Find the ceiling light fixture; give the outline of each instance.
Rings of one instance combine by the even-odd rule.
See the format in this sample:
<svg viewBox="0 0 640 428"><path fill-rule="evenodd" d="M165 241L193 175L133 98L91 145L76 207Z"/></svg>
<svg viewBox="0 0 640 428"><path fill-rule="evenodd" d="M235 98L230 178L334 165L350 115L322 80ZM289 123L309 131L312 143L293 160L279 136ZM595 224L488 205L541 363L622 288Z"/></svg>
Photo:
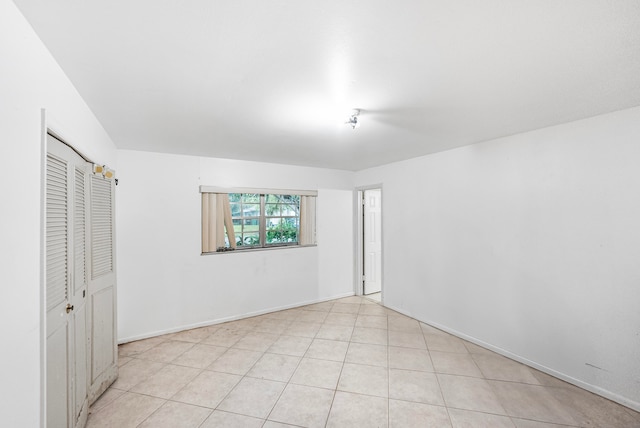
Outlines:
<svg viewBox="0 0 640 428"><path fill-rule="evenodd" d="M351 114L348 120L345 124L349 125L354 129L355 129L360 126L359 117L360 111L359 109L356 109L352 110Z"/></svg>

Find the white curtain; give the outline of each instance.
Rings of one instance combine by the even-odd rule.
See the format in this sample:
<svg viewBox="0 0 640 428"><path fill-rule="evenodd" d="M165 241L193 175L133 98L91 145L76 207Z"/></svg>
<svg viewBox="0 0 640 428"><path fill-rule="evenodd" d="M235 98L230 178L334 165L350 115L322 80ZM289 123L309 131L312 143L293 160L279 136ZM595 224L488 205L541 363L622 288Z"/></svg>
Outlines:
<svg viewBox="0 0 640 428"><path fill-rule="evenodd" d="M300 228L299 245L312 245L316 244L316 196L300 196Z"/></svg>
<svg viewBox="0 0 640 428"><path fill-rule="evenodd" d="M235 249L236 243L228 194L202 193L202 253L215 252L220 248L225 247L225 230L229 240L230 248Z"/></svg>

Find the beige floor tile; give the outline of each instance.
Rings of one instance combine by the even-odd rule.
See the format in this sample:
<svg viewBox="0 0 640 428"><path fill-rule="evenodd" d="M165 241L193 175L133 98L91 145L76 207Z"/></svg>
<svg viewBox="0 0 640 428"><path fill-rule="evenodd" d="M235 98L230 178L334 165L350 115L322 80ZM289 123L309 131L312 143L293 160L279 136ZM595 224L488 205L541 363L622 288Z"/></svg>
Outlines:
<svg viewBox="0 0 640 428"><path fill-rule="evenodd" d="M606 426L610 428L640 426L640 414L611 401L576 387L568 388L546 388L547 392L562 405L581 426Z"/></svg>
<svg viewBox="0 0 640 428"><path fill-rule="evenodd" d="M214 409L222 400L238 383L241 379L241 376L223 373L204 371L172 397L172 400Z"/></svg>
<svg viewBox="0 0 640 428"><path fill-rule="evenodd" d="M176 333L172 336L172 340L185 341L187 342L198 343L208 337L216 331L217 331L217 328L213 330L207 327L200 328L192 329Z"/></svg>
<svg viewBox="0 0 640 428"><path fill-rule="evenodd" d="M269 416L269 419L278 422L307 427L324 427L330 410L334 395L333 391L325 389L299 385L289 384L285 389Z"/></svg>
<svg viewBox="0 0 640 428"><path fill-rule="evenodd" d="M346 303L361 304L364 300L365 299L361 296L350 296L342 298L336 300L335 302L338 303Z"/></svg>
<svg viewBox="0 0 640 428"><path fill-rule="evenodd" d="M284 310L276 312L268 315L272 319L280 319L293 321L297 319L300 315L302 313L302 309L294 308L292 309Z"/></svg>
<svg viewBox="0 0 640 428"><path fill-rule="evenodd" d="M213 345L223 347L231 347L247 334L249 332L246 330L230 330L224 327L212 334L207 338L203 339L201 343Z"/></svg>
<svg viewBox="0 0 640 428"><path fill-rule="evenodd" d="M226 352L229 348L203 344L195 344L193 347L172 361L173 364L203 369L207 367L215 361L220 356Z"/></svg>
<svg viewBox="0 0 640 428"><path fill-rule="evenodd" d="M365 315L386 316L387 314L385 308L377 304L364 304L360 306L359 315Z"/></svg>
<svg viewBox="0 0 640 428"><path fill-rule="evenodd" d="M182 354L193 347L193 343L178 341L174 341L170 340L170 341L163 342L152 348L138 355L137 358L153 361L169 363Z"/></svg>
<svg viewBox="0 0 640 428"><path fill-rule="evenodd" d="M262 355L262 352L231 348L211 364L207 369L219 372L241 375L246 374Z"/></svg>
<svg viewBox="0 0 640 428"><path fill-rule="evenodd" d="M91 405L90 409L90 413L94 413L98 411L108 404L110 403L126 392L126 391L117 389L110 387Z"/></svg>
<svg viewBox="0 0 640 428"><path fill-rule="evenodd" d="M261 427L264 428L298 428L298 426L286 424L278 422L270 421L267 420L263 426Z"/></svg>
<svg viewBox="0 0 640 428"><path fill-rule="evenodd" d="M265 351L277 340L279 336L275 334L266 333L262 332L250 332L232 346L232 348L249 350L261 352Z"/></svg>
<svg viewBox="0 0 640 428"><path fill-rule="evenodd" d="M180 403L168 401L142 423L138 428L198 428L202 423L211 414L211 409Z"/></svg>
<svg viewBox="0 0 640 428"><path fill-rule="evenodd" d="M288 382L296 369L302 357L265 353L248 372L246 376L257 378L284 382Z"/></svg>
<svg viewBox="0 0 640 428"><path fill-rule="evenodd" d="M551 386L561 388L570 388L574 387L574 386L560 379L537 370L532 368L529 369L533 375L538 381L540 385L547 386Z"/></svg>
<svg viewBox="0 0 640 428"><path fill-rule="evenodd" d="M342 369L343 363L333 361L307 358L303 358L290 381L291 383L324 388L335 389Z"/></svg>
<svg viewBox="0 0 640 428"><path fill-rule="evenodd" d="M388 397L389 389L388 372L387 368L382 367L368 366L356 364L345 363L339 380L337 389L341 391L384 397Z"/></svg>
<svg viewBox="0 0 640 428"><path fill-rule="evenodd" d="M327 424L327 428L362 427L374 427L381 428L388 427L388 399L379 397L368 396L337 391L332 405Z"/></svg>
<svg viewBox="0 0 640 428"><path fill-rule="evenodd" d="M420 326L424 335L434 335L451 336L450 334L443 331L437 328L424 323L420 322Z"/></svg>
<svg viewBox="0 0 640 428"><path fill-rule="evenodd" d="M389 355L389 363L391 368L397 368L402 369L424 371L433 372L434 370L429 353L428 351L416 349L395 347L390 346L388 349Z"/></svg>
<svg viewBox="0 0 640 428"><path fill-rule="evenodd" d="M119 356L118 358L118 362L117 363L118 367L122 367L133 359L132 357Z"/></svg>
<svg viewBox="0 0 640 428"><path fill-rule="evenodd" d="M388 357L387 346L379 345L355 343L351 342L346 355L345 362L351 363L387 367L388 365Z"/></svg>
<svg viewBox="0 0 640 428"><path fill-rule="evenodd" d="M424 335L429 351L451 352L456 353L468 353L468 351L464 344L462 340L453 336L438 335L428 334Z"/></svg>
<svg viewBox="0 0 640 428"><path fill-rule="evenodd" d="M503 415L507 414L497 397L488 381L482 379L460 376L437 374L438 378L445 402L447 406L461 409L478 411Z"/></svg>
<svg viewBox="0 0 640 428"><path fill-rule="evenodd" d="M519 418L559 424L576 425L578 421L576 421L566 409L548 392L547 388L542 386L500 381L488 381L495 392L500 402L504 407L510 416Z"/></svg>
<svg viewBox="0 0 640 428"><path fill-rule="evenodd" d="M198 375L200 371L199 369L168 364L157 372L135 386L130 391L165 399L170 398Z"/></svg>
<svg viewBox="0 0 640 428"><path fill-rule="evenodd" d="M355 327L377 328L380 329L387 329L388 325L386 316L366 315L358 315L356 320Z"/></svg>
<svg viewBox="0 0 640 428"><path fill-rule="evenodd" d="M113 388L124 390L128 390L137 384L143 381L161 369L165 365L164 363L148 361L139 359L135 359L119 369L118 378L112 385Z"/></svg>
<svg viewBox="0 0 640 428"><path fill-rule="evenodd" d="M130 356L134 357L150 349L167 340L164 336L159 336L146 339L131 342L124 344L118 346L118 354L123 357Z"/></svg>
<svg viewBox="0 0 640 428"><path fill-rule="evenodd" d="M348 342L337 341L321 339L314 339L304 357L322 359L343 362L348 348Z"/></svg>
<svg viewBox="0 0 640 428"><path fill-rule="evenodd" d="M312 342L311 338L291 336L280 336L271 346L267 351L270 353L297 356L303 356L306 352Z"/></svg>
<svg viewBox="0 0 640 428"><path fill-rule="evenodd" d="M389 316L388 319L388 329L391 331L397 331L409 333L423 334L420 326L419 322L414 319L404 316L399 317Z"/></svg>
<svg viewBox="0 0 640 428"><path fill-rule="evenodd" d="M445 407L435 406L421 403L417 403L394 400L389 400L389 428L423 427L439 427L437 428L451 427L450 421Z"/></svg>
<svg viewBox="0 0 640 428"><path fill-rule="evenodd" d="M477 365L480 369L486 379L501 380L539 385L540 383L528 367L522 364L505 357L495 354L473 354L473 358Z"/></svg>
<svg viewBox="0 0 640 428"><path fill-rule="evenodd" d="M330 312L337 313L342 313L357 314L359 311L360 307L360 303L335 303L331 309Z"/></svg>
<svg viewBox="0 0 640 428"><path fill-rule="evenodd" d="M430 353L435 372L439 373L448 374L468 376L482 378L483 375L470 354L463 354L435 351L431 351Z"/></svg>
<svg viewBox="0 0 640 428"><path fill-rule="evenodd" d="M325 324L332 324L345 326L349 326L353 327L355 324L357 318L357 314L333 313L329 313L325 320Z"/></svg>
<svg viewBox="0 0 640 428"><path fill-rule="evenodd" d="M355 327L351 339L352 342L371 344L384 345L388 345L388 331L384 329L380 329L363 327Z"/></svg>
<svg viewBox="0 0 640 428"><path fill-rule="evenodd" d="M511 418L517 428L567 428L567 425L561 425L541 422L522 419L515 418Z"/></svg>
<svg viewBox="0 0 640 428"><path fill-rule="evenodd" d="M271 319L264 319L255 326L253 330L259 332L274 334L278 335L282 333L290 326L292 322L291 320Z"/></svg>
<svg viewBox="0 0 640 428"><path fill-rule="evenodd" d="M320 323L324 322L328 315L328 312L320 311L303 311L296 320L296 322L305 322Z"/></svg>
<svg viewBox="0 0 640 428"><path fill-rule="evenodd" d="M281 382L259 379L249 378L245 377L229 394L220 404L217 409L265 419L269 414L282 392L286 384Z"/></svg>
<svg viewBox="0 0 640 428"><path fill-rule="evenodd" d="M285 335L301 337L314 338L317 333L322 325L322 322L297 321L286 329L284 333ZM314 314L320 312L308 312Z"/></svg>
<svg viewBox="0 0 640 428"><path fill-rule="evenodd" d="M259 323L260 319L257 317L249 317L251 318L246 318L221 324L220 325L220 330L224 330L234 332L247 331L251 331Z"/></svg>
<svg viewBox="0 0 640 428"><path fill-rule="evenodd" d="M495 352L470 342L463 340L462 340L469 353L474 354L490 354L494 356Z"/></svg>
<svg viewBox="0 0 640 428"><path fill-rule="evenodd" d="M438 381L436 375L432 373L397 369L391 369L389 372L389 397L395 399L444 406L444 402Z"/></svg>
<svg viewBox="0 0 640 428"><path fill-rule="evenodd" d="M452 422L453 428L515 428L514 424L509 417L479 412L469 411L449 408L448 412Z"/></svg>
<svg viewBox="0 0 640 428"><path fill-rule="evenodd" d="M319 311L329 312L335 303L334 301L326 301L328 302L323 302L310 305L303 307L304 310Z"/></svg>
<svg viewBox="0 0 640 428"><path fill-rule="evenodd" d="M348 341L352 339L353 327L351 326L345 326L325 323L321 327L317 333L315 337L322 339L344 341Z"/></svg>
<svg viewBox="0 0 640 428"><path fill-rule="evenodd" d="M263 426L264 420L257 418L227 412L215 410L209 417L199 428L259 428Z"/></svg>
<svg viewBox="0 0 640 428"><path fill-rule="evenodd" d="M87 427L92 428L110 428L114 427L123 428L132 428L136 427L165 403L165 400L153 397L128 392L123 394L115 400L107 405L97 412L92 414L88 421Z"/></svg>
<svg viewBox="0 0 640 428"><path fill-rule="evenodd" d="M423 335L418 333L408 333L396 331L389 331L389 346L412 348L417 349L422 349L426 350L427 346Z"/></svg>
<svg viewBox="0 0 640 428"><path fill-rule="evenodd" d="M378 293L367 294L369 295L364 295L362 300L361 305L381 305L381 292L376 292Z"/></svg>

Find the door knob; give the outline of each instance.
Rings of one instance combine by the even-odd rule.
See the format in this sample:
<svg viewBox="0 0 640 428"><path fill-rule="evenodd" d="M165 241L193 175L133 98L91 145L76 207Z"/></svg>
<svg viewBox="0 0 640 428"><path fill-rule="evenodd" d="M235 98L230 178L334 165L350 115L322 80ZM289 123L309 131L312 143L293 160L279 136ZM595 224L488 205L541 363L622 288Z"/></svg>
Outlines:
<svg viewBox="0 0 640 428"><path fill-rule="evenodd" d="M66 312L67 314L71 312L72 310L73 312L74 306L72 304L68 304L66 307Z"/></svg>

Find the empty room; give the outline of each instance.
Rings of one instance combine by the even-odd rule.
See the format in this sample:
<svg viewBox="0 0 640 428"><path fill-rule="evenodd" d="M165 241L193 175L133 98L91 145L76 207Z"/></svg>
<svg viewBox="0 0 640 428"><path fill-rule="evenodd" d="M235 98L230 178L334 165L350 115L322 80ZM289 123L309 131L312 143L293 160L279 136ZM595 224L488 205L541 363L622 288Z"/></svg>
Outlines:
<svg viewBox="0 0 640 428"><path fill-rule="evenodd" d="M0 155L5 162L1 229L3 301L0 425L10 427L80 428L85 427L513 427L640 427L640 3L635 0L504 0L296 1L272 0L167 2L0 0Z"/></svg>

